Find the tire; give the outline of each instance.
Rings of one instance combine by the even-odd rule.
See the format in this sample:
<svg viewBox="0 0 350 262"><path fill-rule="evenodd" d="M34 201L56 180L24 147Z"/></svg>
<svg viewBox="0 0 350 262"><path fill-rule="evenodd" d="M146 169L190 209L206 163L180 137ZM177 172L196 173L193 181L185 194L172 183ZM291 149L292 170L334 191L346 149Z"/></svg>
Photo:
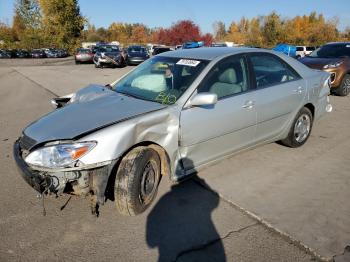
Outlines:
<svg viewBox="0 0 350 262"><path fill-rule="evenodd" d="M298 113L295 119L294 120L290 130L287 138L283 140L279 141L284 145L292 148L296 148L302 146L308 139L311 133L313 122L313 117L311 112L308 108L304 107L298 112Z"/></svg>
<svg viewBox="0 0 350 262"><path fill-rule="evenodd" d="M339 87L335 89L335 93L340 96L347 96L350 92L350 74L346 74L343 78L341 83Z"/></svg>
<svg viewBox="0 0 350 262"><path fill-rule="evenodd" d="M119 212L124 215L133 216L140 214L148 208L156 196L161 176L160 169L160 158L155 150L145 147L139 147L132 150L122 159L117 171L114 190L116 206Z"/></svg>

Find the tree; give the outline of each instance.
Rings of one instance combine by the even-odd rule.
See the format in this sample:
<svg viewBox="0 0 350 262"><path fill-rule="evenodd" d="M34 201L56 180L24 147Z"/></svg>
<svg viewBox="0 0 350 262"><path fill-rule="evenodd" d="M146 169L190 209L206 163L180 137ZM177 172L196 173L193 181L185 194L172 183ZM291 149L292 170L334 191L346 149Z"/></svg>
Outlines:
<svg viewBox="0 0 350 262"><path fill-rule="evenodd" d="M11 47L11 45L16 39L14 34L12 28L11 28L5 24L0 22L0 41L3 42L3 47Z"/></svg>
<svg viewBox="0 0 350 262"><path fill-rule="evenodd" d="M220 21L217 21L213 23L214 35L215 40L218 41L223 41L225 39L226 35L226 30L225 25L224 23Z"/></svg>
<svg viewBox="0 0 350 262"><path fill-rule="evenodd" d="M74 48L81 35L84 25L86 21L84 17L80 14L80 9L77 0L39 0L40 6L42 10L43 14L43 26L45 34L47 41L54 45L56 45L68 48Z"/></svg>
<svg viewBox="0 0 350 262"><path fill-rule="evenodd" d="M39 4L36 0L17 0L15 4L14 11L14 16L13 21L12 28L16 41L20 41L19 46L30 48L36 47L40 43L41 33L41 16Z"/></svg>
<svg viewBox="0 0 350 262"><path fill-rule="evenodd" d="M109 35L109 39L113 41L118 41L121 43L127 43L129 42L129 38L131 34L132 33L129 33L130 30L128 25L124 23L118 23L114 22L109 26L108 31Z"/></svg>
<svg viewBox="0 0 350 262"><path fill-rule="evenodd" d="M146 26L142 25L137 25L133 27L130 39L130 42L135 43L145 43L148 41L148 37L147 30Z"/></svg>
<svg viewBox="0 0 350 262"><path fill-rule="evenodd" d="M260 17L256 18L252 18L250 21L248 36L247 38L246 36L246 44L253 46L259 47L263 46L263 38L261 28L261 22L262 18Z"/></svg>
<svg viewBox="0 0 350 262"><path fill-rule="evenodd" d="M172 26L169 30L168 40L169 40L167 44L172 45L178 45L188 41L200 41L201 36L199 26L193 23L195 22L188 20L182 20L172 25Z"/></svg>
<svg viewBox="0 0 350 262"><path fill-rule="evenodd" d="M265 19L263 27L263 33L266 45L269 46L273 46L277 44L281 35L282 31L280 30L282 29L281 25L281 21L280 17L276 12L272 12L272 13L265 17Z"/></svg>

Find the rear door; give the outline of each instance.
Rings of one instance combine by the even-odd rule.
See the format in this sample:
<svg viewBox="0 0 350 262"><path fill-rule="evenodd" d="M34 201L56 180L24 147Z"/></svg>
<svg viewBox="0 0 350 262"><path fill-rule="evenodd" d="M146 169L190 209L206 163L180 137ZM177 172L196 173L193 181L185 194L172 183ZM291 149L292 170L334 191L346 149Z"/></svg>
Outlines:
<svg viewBox="0 0 350 262"><path fill-rule="evenodd" d="M280 58L275 55L267 53L254 53L249 55L249 57L256 84L256 102L257 120L256 141L262 141L270 139L278 135L283 129L294 117L296 113L300 108L303 102L306 92L306 81L301 78L299 74Z"/></svg>

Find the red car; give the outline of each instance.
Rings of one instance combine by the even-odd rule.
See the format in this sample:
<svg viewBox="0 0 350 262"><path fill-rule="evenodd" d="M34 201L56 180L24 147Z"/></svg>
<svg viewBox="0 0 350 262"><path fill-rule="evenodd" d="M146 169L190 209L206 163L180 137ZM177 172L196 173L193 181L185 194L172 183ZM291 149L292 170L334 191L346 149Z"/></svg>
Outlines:
<svg viewBox="0 0 350 262"><path fill-rule="evenodd" d="M78 49L76 54L75 55L75 62L76 64L83 63L92 63L93 61L93 57L94 55L90 49L85 49L81 48L79 49Z"/></svg>

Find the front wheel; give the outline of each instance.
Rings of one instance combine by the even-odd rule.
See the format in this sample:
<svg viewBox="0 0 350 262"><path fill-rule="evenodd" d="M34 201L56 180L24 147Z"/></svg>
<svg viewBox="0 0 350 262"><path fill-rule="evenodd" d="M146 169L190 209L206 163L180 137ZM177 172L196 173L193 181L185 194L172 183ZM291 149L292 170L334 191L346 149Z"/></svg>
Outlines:
<svg viewBox="0 0 350 262"><path fill-rule="evenodd" d="M311 112L308 108L304 107L299 112L294 120L290 130L287 138L281 141L281 143L287 146L294 148L302 146L307 140L309 137L311 133L313 121L313 117Z"/></svg>
<svg viewBox="0 0 350 262"><path fill-rule="evenodd" d="M145 211L153 201L157 194L159 184L161 175L160 170L160 158L155 150L145 147L139 147L132 150L122 159L117 171L115 182L115 189L114 189L116 205L119 212L124 215L135 216Z"/></svg>
<svg viewBox="0 0 350 262"><path fill-rule="evenodd" d="M347 96L350 92L350 74L346 74L343 78L341 83L339 87L335 90L336 94L340 96Z"/></svg>

